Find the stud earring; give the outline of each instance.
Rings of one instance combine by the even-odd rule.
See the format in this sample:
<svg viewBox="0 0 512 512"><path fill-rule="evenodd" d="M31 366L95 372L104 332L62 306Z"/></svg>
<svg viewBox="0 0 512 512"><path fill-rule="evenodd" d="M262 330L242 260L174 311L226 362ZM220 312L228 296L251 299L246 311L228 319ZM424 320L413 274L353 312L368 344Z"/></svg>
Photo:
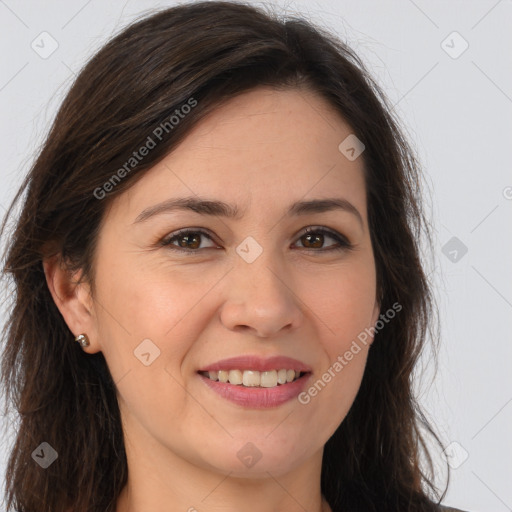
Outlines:
<svg viewBox="0 0 512 512"><path fill-rule="evenodd" d="M76 335L75 341L79 343L82 348L84 348L90 345L89 339L88 338L86 334L81 334L77 336Z"/></svg>

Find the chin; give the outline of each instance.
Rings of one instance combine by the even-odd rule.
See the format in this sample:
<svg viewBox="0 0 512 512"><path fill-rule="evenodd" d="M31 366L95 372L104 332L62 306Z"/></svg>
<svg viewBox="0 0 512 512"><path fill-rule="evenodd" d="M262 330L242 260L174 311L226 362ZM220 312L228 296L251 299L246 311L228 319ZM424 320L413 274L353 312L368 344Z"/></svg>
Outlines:
<svg viewBox="0 0 512 512"><path fill-rule="evenodd" d="M247 435L244 440L236 439L229 440L226 447L216 443L216 449L201 454L202 460L209 468L237 478L268 478L269 473L276 477L288 473L297 467L311 456L314 450L308 453L304 450L304 442L297 439L295 443L284 443L281 438L270 441L260 434L258 440Z"/></svg>

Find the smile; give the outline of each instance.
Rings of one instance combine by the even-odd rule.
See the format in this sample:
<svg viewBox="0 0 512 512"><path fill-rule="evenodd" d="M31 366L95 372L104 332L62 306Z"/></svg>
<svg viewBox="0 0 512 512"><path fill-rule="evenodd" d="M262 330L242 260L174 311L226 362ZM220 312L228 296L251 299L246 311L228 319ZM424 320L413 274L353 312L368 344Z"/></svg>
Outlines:
<svg viewBox="0 0 512 512"><path fill-rule="evenodd" d="M218 381L222 383L229 383L235 385L241 385L245 387L252 387L271 388L293 382L302 376L305 372L300 372L290 369L283 369L266 371L244 370L234 369L229 371L225 370L204 372L199 373L213 381Z"/></svg>

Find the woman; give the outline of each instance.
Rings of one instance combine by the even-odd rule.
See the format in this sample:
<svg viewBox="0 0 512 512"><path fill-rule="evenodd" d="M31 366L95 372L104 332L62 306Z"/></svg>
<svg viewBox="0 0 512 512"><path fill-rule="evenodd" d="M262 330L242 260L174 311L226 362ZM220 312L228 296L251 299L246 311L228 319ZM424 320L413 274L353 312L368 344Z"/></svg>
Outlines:
<svg viewBox="0 0 512 512"><path fill-rule="evenodd" d="M129 512L238 510L321 511L443 511L420 426L437 438L412 395L411 375L432 323L432 298L419 256L419 236L429 232L421 208L418 166L381 93L355 54L332 36L298 18L284 21L245 4L202 2L167 9L131 25L99 51L79 75L61 107L42 150L14 201L24 198L21 213L7 247L4 272L15 281L2 365L3 384L21 419L7 468L7 501L11 510ZM430 465L429 472L420 467L420 445Z"/></svg>

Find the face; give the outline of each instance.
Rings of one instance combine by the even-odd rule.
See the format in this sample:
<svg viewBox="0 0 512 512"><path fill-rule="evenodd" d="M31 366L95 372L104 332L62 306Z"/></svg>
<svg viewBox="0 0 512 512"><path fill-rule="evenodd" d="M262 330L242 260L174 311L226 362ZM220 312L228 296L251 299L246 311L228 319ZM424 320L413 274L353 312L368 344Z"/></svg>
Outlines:
<svg viewBox="0 0 512 512"><path fill-rule="evenodd" d="M324 100L305 90L280 91L260 87L231 100L200 123L174 151L113 202L103 219L94 263L96 271L95 295L85 332L92 338L88 352L102 350L118 390L118 398L127 441L134 451L156 450L204 469L258 478L286 473L318 455L350 409L362 380L369 345L360 344L360 349L340 371L334 368L364 329L375 325L379 311L376 301L376 274L368 224L362 157L349 161L337 147L352 131ZM223 376L212 369L267 370L258 388L211 381L198 372L210 368L213 378ZM239 212L235 218L217 210L170 208L169 201L184 198L223 202ZM276 384L273 371L295 369L307 372L294 383ZM291 208L295 203L337 199L343 207L318 208ZM230 379L257 379L257 373L240 374L235 371L227 374ZM248 356L230 365L222 360ZM267 360L281 355L295 361ZM308 392L323 376L323 384ZM261 458L251 466L250 457Z"/></svg>

